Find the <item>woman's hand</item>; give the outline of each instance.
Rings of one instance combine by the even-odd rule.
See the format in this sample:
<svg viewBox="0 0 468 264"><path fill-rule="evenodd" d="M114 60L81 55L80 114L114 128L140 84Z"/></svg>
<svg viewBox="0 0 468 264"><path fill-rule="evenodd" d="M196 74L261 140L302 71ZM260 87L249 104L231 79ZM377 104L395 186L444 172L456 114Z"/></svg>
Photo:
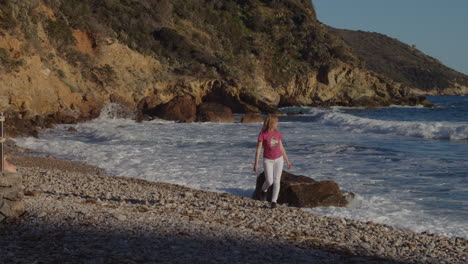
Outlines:
<svg viewBox="0 0 468 264"><path fill-rule="evenodd" d="M258 163L255 163L254 166L253 171L256 172L257 172L258 168Z"/></svg>
<svg viewBox="0 0 468 264"><path fill-rule="evenodd" d="M289 170L292 166L291 162L288 160L286 161L287 165L287 167Z"/></svg>

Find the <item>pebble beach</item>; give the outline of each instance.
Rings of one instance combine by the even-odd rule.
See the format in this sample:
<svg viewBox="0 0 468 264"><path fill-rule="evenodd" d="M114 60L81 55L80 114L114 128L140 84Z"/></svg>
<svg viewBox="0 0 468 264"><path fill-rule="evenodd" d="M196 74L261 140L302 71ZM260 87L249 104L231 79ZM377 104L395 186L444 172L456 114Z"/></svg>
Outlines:
<svg viewBox="0 0 468 264"><path fill-rule="evenodd" d="M282 205L275 209L270 209L267 203L230 194L203 191L172 184L153 182L129 178L109 176L102 169L82 163L75 163L50 157L39 157L23 149L10 150L10 160L22 175L25 187L25 201L26 213L19 219L0 223L0 263L468 263L468 240L461 238L450 238L428 233L416 233L379 224L314 215L303 210Z"/></svg>

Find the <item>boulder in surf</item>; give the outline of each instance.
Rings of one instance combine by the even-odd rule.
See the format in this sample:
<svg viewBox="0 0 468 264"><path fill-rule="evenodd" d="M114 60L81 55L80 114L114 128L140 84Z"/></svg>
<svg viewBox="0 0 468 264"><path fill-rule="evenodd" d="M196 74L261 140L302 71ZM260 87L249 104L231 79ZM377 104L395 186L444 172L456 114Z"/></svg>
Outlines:
<svg viewBox="0 0 468 264"><path fill-rule="evenodd" d="M286 204L290 206L307 208L318 207L327 207L331 206L338 207L346 207L354 194L350 193L342 193L337 183L333 181L316 181L309 177L300 175L296 175L283 171L281 178L280 192L277 202L281 204ZM264 172L257 176L256 187L253 195L253 199L260 200L261 188L265 180ZM272 185L267 192L267 200L270 201L272 194Z"/></svg>

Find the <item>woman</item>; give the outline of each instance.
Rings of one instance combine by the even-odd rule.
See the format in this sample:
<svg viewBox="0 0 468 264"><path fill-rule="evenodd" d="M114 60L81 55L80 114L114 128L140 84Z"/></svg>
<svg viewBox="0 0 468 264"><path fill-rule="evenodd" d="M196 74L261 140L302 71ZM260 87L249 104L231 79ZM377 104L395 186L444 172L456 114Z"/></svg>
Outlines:
<svg viewBox="0 0 468 264"><path fill-rule="evenodd" d="M271 202L271 207L276 208L277 199L279 194L281 177L282 173L284 160L285 160L288 168L291 168L291 164L288 158L282 143L282 134L277 130L278 122L278 117L274 115L269 115L264 122L262 129L258 137L258 142L256 151L254 167L253 169L256 173L258 169L258 163L262 146L263 148L263 164L265 175L265 181L262 187L261 199L266 201L266 194L269 188L273 183L273 192Z"/></svg>

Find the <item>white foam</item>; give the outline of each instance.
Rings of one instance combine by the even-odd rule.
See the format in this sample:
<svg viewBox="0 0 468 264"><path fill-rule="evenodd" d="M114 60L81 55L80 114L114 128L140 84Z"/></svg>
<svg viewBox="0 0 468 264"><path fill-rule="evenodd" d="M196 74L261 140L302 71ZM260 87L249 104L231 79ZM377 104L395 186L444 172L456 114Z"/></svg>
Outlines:
<svg viewBox="0 0 468 264"><path fill-rule="evenodd" d="M384 134L391 134L404 136L419 137L429 139L468 140L468 122L421 122L399 121L390 121L365 118L344 113L336 109L329 111L321 109L309 108L309 115L316 116L320 116L320 120L323 124L330 125L361 133L361 132Z"/></svg>
<svg viewBox="0 0 468 264"><path fill-rule="evenodd" d="M99 119L106 119L104 120L113 119L134 119L136 114L135 109L131 109L127 106L122 105L117 103L110 103L107 105L102 109L101 110L100 114Z"/></svg>
<svg viewBox="0 0 468 264"><path fill-rule="evenodd" d="M423 108L426 106L422 105L409 106L405 105L391 105L388 107L393 108Z"/></svg>

